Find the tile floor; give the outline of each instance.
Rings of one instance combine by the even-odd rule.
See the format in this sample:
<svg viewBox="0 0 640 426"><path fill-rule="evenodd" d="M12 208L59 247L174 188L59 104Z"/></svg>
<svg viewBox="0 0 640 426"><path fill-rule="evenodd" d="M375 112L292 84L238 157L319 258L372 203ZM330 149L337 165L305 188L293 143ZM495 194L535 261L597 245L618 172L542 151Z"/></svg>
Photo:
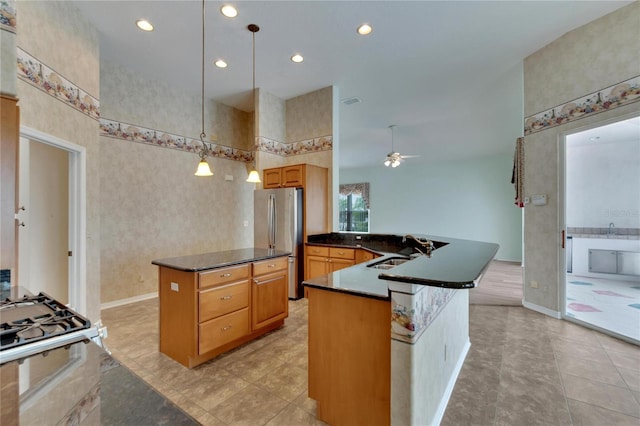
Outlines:
<svg viewBox="0 0 640 426"><path fill-rule="evenodd" d="M554 319L520 307L471 305L470 310L470 335L472 346L457 382L443 420L442 425L639 425L640 421L640 348L630 344L569 322ZM315 425L324 424L315 419L315 402L306 397L307 373L307 300L290 301L290 315L284 327L263 337L191 370L158 353L158 300L153 299L102 311L102 319L108 328L109 336L106 342L114 357L202 424L209 425Z"/></svg>
<svg viewBox="0 0 640 426"><path fill-rule="evenodd" d="M566 303L567 315L576 319L630 338L640 343L640 280L632 281L609 280L599 278L583 277L567 274L566 279L567 298Z"/></svg>

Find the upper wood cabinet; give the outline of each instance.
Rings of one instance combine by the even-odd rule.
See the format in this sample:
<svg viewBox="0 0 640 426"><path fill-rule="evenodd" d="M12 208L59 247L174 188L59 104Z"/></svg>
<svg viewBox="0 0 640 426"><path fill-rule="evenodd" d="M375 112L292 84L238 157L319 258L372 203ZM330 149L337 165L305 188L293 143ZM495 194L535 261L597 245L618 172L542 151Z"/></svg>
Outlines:
<svg viewBox="0 0 640 426"><path fill-rule="evenodd" d="M286 187L304 187L305 179L305 164L266 169L263 172L263 188L268 189Z"/></svg>
<svg viewBox="0 0 640 426"><path fill-rule="evenodd" d="M303 202L304 216L303 241L306 241L308 235L320 234L328 232L329 217L328 206L329 193L328 190L328 168L307 164L298 164L263 170L263 188L268 189L288 187L294 187L303 188Z"/></svg>

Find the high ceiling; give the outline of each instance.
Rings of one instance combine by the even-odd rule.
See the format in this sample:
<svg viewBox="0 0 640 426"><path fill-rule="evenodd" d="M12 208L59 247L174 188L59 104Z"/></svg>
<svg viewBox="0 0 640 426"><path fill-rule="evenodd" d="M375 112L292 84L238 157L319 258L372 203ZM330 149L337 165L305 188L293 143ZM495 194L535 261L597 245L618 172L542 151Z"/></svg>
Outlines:
<svg viewBox="0 0 640 426"><path fill-rule="evenodd" d="M232 1L239 13L235 19L224 18L219 11L223 2L206 0L206 98L247 111L251 109L250 92L252 85L252 39L246 25L254 23L262 28L256 35L256 86L284 100L332 85L338 86L340 100L357 96L363 102L351 105L340 104L339 131L339 163L341 168L379 166L392 146L389 125L395 124L394 136L396 152L420 156L406 160L417 164L512 152L515 139L522 127L522 60L565 33L629 3L622 1ZM121 65L200 96L201 2L193 0L175 1L134 1L97 0L74 2L100 33L100 58ZM144 33L136 28L135 20L146 18L155 26L154 32ZM356 27L365 21L373 26L373 33L368 36L357 35ZM212 62L221 57L230 65L225 69L216 68ZM296 64L288 59L295 53L302 53L304 63Z"/></svg>

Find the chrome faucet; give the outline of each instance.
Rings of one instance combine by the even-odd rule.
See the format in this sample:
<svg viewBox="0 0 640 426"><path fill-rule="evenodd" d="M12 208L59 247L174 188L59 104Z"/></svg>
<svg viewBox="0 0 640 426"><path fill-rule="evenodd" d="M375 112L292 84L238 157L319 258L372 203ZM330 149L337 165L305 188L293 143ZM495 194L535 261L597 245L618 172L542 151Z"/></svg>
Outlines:
<svg viewBox="0 0 640 426"><path fill-rule="evenodd" d="M428 240L422 240L413 236L413 235L408 234L403 237L402 242L405 243L410 240L414 243L410 245L414 248L414 249L430 258L431 253L434 249L434 245L432 241Z"/></svg>
<svg viewBox="0 0 640 426"><path fill-rule="evenodd" d="M607 233L607 235L614 235L615 233L615 229L614 231L615 226L613 222L612 221L609 225Z"/></svg>

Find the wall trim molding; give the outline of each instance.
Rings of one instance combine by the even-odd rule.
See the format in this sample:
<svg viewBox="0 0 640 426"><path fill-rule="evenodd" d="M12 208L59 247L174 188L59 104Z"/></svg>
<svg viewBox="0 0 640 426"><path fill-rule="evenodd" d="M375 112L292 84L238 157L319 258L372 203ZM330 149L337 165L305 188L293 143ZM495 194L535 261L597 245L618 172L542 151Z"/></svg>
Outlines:
<svg viewBox="0 0 640 426"><path fill-rule="evenodd" d="M115 301L103 303L100 306L100 310L108 309L125 305L146 300L152 299L158 297L158 292L153 292L124 299L120 299Z"/></svg>
<svg viewBox="0 0 640 426"><path fill-rule="evenodd" d="M523 306L526 308L557 319L562 319L561 313L532 303L523 300Z"/></svg>
<svg viewBox="0 0 640 426"><path fill-rule="evenodd" d="M58 100L93 119L98 120L100 116L100 103L98 99L67 79L45 64L19 47L17 47L17 78L28 83Z"/></svg>
<svg viewBox="0 0 640 426"><path fill-rule="evenodd" d="M333 139L332 135L327 135L289 143L279 142L275 140L260 136L255 137L255 149L264 152L285 157L324 151L330 151L333 147Z"/></svg>
<svg viewBox="0 0 640 426"><path fill-rule="evenodd" d="M15 1L11 0L7 1L0 1L0 20L0 29L14 34L16 33L17 18L17 14L15 6Z"/></svg>
<svg viewBox="0 0 640 426"><path fill-rule="evenodd" d="M174 134L161 130L148 128L132 124L104 118L100 118L100 136L129 141L159 147L173 149L188 152L198 153L201 148L202 142L198 139L194 139L179 135ZM225 159L239 161L247 163L253 161L253 153L249 151L208 142L206 142L210 149L210 156Z"/></svg>
<svg viewBox="0 0 640 426"><path fill-rule="evenodd" d="M544 111L543 111L524 118L524 136L551 128L602 112L614 109L629 104L640 101L640 76L636 76L629 79L594 92Z"/></svg>

